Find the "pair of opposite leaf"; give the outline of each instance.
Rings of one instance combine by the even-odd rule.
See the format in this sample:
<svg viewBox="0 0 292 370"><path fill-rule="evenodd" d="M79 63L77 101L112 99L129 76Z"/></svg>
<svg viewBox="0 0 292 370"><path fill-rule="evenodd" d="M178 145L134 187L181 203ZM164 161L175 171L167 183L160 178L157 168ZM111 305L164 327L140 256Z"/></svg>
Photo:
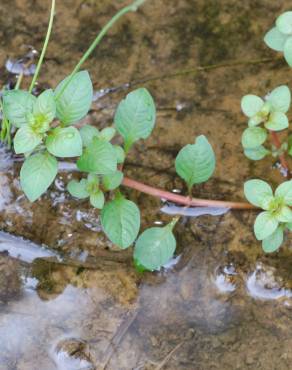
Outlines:
<svg viewBox="0 0 292 370"><path fill-rule="evenodd" d="M40 197L48 188L54 180L58 171L58 163L55 157L74 157L82 154L82 139L77 129L71 126L67 127L81 119L87 114L92 102L93 91L92 84L88 72L82 70L71 78L70 76L64 79L57 87L54 92L51 90L46 90L37 98L28 92L21 90L6 91L3 95L3 109L5 117L17 130L14 140L14 146L16 153L24 153L27 157L22 166L20 174L20 183L22 189L30 201L34 201ZM57 127L53 127L52 122L56 117L62 124Z"/></svg>
<svg viewBox="0 0 292 370"><path fill-rule="evenodd" d="M268 130L273 131L280 131L289 127L289 122L286 114L289 109L291 101L291 94L289 88L284 85L276 88L263 99L255 95L250 94L243 97L241 101L241 107L243 112L248 118L248 128L244 130L241 140L245 155L250 159L255 160L259 160L263 158L271 152L263 146L268 136ZM259 126L263 124L263 128Z"/></svg>
<svg viewBox="0 0 292 370"><path fill-rule="evenodd" d="M290 67L292 67L292 11L287 11L280 15L276 20L275 26L265 34L264 40L268 47L276 51L283 52L284 57Z"/></svg>
<svg viewBox="0 0 292 370"><path fill-rule="evenodd" d="M18 129L14 138L14 149L17 154L22 154L31 153L44 139L46 148L51 154L61 157L70 157L79 156L82 152L82 145L81 138L77 129L72 127L64 127L72 124L83 118L87 113L91 105L93 93L92 83L87 71L81 71L76 74L67 86L68 77L59 84L54 93L51 89L43 92L37 98L27 91L19 90L5 91L3 97L3 105L5 117ZM63 127L52 128L51 123L57 117L60 121ZM67 88L61 93L63 87Z"/></svg>
<svg viewBox="0 0 292 370"><path fill-rule="evenodd" d="M285 182L278 186L274 193L269 184L264 181L255 179L247 181L244 186L244 192L246 197L249 202L257 207L261 208L265 211L259 214L255 220L254 229L255 235L257 239L262 241L263 250L268 253L276 251L281 245L283 241L284 233L284 229L292 230L292 211L289 206L292 206L292 180Z"/></svg>

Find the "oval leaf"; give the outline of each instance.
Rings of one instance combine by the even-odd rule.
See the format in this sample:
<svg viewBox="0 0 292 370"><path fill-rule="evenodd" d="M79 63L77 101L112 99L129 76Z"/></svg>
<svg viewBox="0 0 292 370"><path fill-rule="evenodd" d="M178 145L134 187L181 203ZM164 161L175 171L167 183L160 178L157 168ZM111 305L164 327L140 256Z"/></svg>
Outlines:
<svg viewBox="0 0 292 370"><path fill-rule="evenodd" d="M78 130L74 127L60 128L58 127L50 132L46 140L46 146L49 152L54 155L58 157L64 157L62 158L80 156L82 153L82 140Z"/></svg>
<svg viewBox="0 0 292 370"><path fill-rule="evenodd" d="M68 184L67 189L71 195L77 198L82 199L89 197L89 194L87 190L88 182L86 179L83 179L79 182L75 180L71 180Z"/></svg>
<svg viewBox="0 0 292 370"><path fill-rule="evenodd" d="M89 145L94 137L98 137L99 135L99 131L96 127L89 125L84 125L80 130L80 134L82 139L83 145L85 147Z"/></svg>
<svg viewBox="0 0 292 370"><path fill-rule="evenodd" d="M241 101L241 108L243 112L247 117L251 117L257 114L262 108L264 104L264 100L259 97L255 95L250 94L244 96Z"/></svg>
<svg viewBox="0 0 292 370"><path fill-rule="evenodd" d="M256 160L255 161L263 159L265 157L271 153L269 150L267 150L264 146L260 146L252 149L244 149L244 153L246 157L252 160Z"/></svg>
<svg viewBox="0 0 292 370"><path fill-rule="evenodd" d="M276 190L275 192L275 196L283 198L284 201L286 205L291 206L292 206L292 180L288 181L286 181L279 185Z"/></svg>
<svg viewBox="0 0 292 370"><path fill-rule="evenodd" d="M90 195L90 203L93 207L98 209L102 209L104 205L105 199L104 195L102 191L100 191L96 193Z"/></svg>
<svg viewBox="0 0 292 370"><path fill-rule="evenodd" d="M284 45L284 56L286 61L291 68L292 66L292 37L290 36L286 41Z"/></svg>
<svg viewBox="0 0 292 370"><path fill-rule="evenodd" d="M84 152L80 158L77 162L77 166L79 170L87 172L91 172L103 175L111 174L117 170L117 160L115 151L113 147L110 143L95 137L94 137L91 143L85 148Z"/></svg>
<svg viewBox="0 0 292 370"><path fill-rule="evenodd" d="M212 175L215 169L215 163L216 163L214 151L213 151L212 147L205 136L202 135L196 138L195 144L191 145L187 145L181 149L177 156L175 161L175 165L176 171L181 178L185 180L189 188L196 184L204 182L208 180Z"/></svg>
<svg viewBox="0 0 292 370"><path fill-rule="evenodd" d="M176 241L174 236L172 232L172 228L168 225L160 228L159 227L155 227L145 230L139 237L135 245L134 252L134 259L136 260L147 269L152 271L158 269L164 265L173 257L176 247Z"/></svg>
<svg viewBox="0 0 292 370"><path fill-rule="evenodd" d="M115 145L113 146L116 154L117 162L119 164L123 163L125 159L125 153L122 147L118 145ZM291 148L291 152L292 154L292 150ZM292 146L291 147L292 149Z"/></svg>
<svg viewBox="0 0 292 370"><path fill-rule="evenodd" d="M3 107L5 116L14 126L19 127L27 124L27 114L32 113L34 104L36 101L36 97L26 91L20 90L12 90L4 93L3 98Z"/></svg>
<svg viewBox="0 0 292 370"><path fill-rule="evenodd" d="M261 145L266 141L267 137L267 130L263 128L259 127L250 127L246 129L245 129L242 135L242 140L241 138L242 146L246 149L253 149L260 146Z"/></svg>
<svg viewBox="0 0 292 370"><path fill-rule="evenodd" d="M276 21L276 26L281 33L286 34L291 34L292 32L292 11L289 11L285 12L278 17Z"/></svg>
<svg viewBox="0 0 292 370"><path fill-rule="evenodd" d="M283 242L284 235L282 227L278 227L270 236L263 240L262 245L264 252L269 253L275 252L275 251L279 249L279 248Z"/></svg>
<svg viewBox="0 0 292 370"><path fill-rule="evenodd" d="M127 151L134 142L140 139L146 139L151 133L155 125L156 113L155 105L152 97L148 91L144 88L140 88L128 94L124 100L122 100L117 109L114 120L115 125L118 131L124 139Z"/></svg>
<svg viewBox="0 0 292 370"><path fill-rule="evenodd" d="M41 94L38 97L35 104L34 103L33 113L35 118L37 122L47 123L47 124L52 122L56 115L56 105L54 97L53 90L50 89L45 91Z"/></svg>
<svg viewBox="0 0 292 370"><path fill-rule="evenodd" d="M39 145L42 141L42 137L38 134L33 131L32 128L27 125L25 125L18 129L15 136L13 141L15 153L17 154L26 153L31 151L35 149L37 145Z"/></svg>
<svg viewBox="0 0 292 370"><path fill-rule="evenodd" d="M135 203L126 199L122 197L119 197L114 200L106 204L103 209L101 215L101 221L103 229L108 238L115 244L124 249L128 248L135 240L138 234L140 226L140 213L138 208Z"/></svg>
<svg viewBox="0 0 292 370"><path fill-rule="evenodd" d="M283 51L284 49L284 45L286 41L288 36L282 33L275 27L273 28L267 32L264 38L264 42L265 42L267 46L274 50L279 51Z"/></svg>
<svg viewBox="0 0 292 370"><path fill-rule="evenodd" d="M58 164L56 159L48 153L38 153L27 158L23 164L20 173L20 181L21 187L28 199L32 202L39 198L48 188L54 180L57 174L58 168Z"/></svg>
<svg viewBox="0 0 292 370"><path fill-rule="evenodd" d="M273 131L280 131L284 129L288 128L289 124L288 118L287 117L284 113L280 112L274 112L270 114L269 121L266 122L265 125L266 128Z"/></svg>
<svg viewBox="0 0 292 370"><path fill-rule="evenodd" d="M246 198L249 202L257 207L263 208L263 206L268 203L267 202L273 198L273 193L272 189L269 184L264 181L255 179L245 182L244 187L244 193Z"/></svg>
<svg viewBox="0 0 292 370"><path fill-rule="evenodd" d="M89 75L87 71L82 71L77 73L66 87L64 90L64 86L68 83L70 76L64 79L58 86L55 91L56 102L57 110L57 116L63 124L68 125L73 123L85 117L89 110L92 102L93 94L93 88L91 80Z"/></svg>
<svg viewBox="0 0 292 370"><path fill-rule="evenodd" d="M289 109L291 101L291 95L290 90L285 84L274 89L266 98L268 102L269 102L271 106L271 110L275 112L279 112L286 113Z"/></svg>
<svg viewBox="0 0 292 370"><path fill-rule="evenodd" d="M278 212L276 212L275 216L278 221L284 223L291 223L292 221L292 210L287 206L282 206Z"/></svg>
<svg viewBox="0 0 292 370"><path fill-rule="evenodd" d="M258 240L262 240L265 239L271 235L277 228L279 223L278 222L275 217L274 217L268 212L261 212L257 217L255 221L254 228L255 235Z"/></svg>
<svg viewBox="0 0 292 370"><path fill-rule="evenodd" d="M108 175L103 176L102 182L103 184L104 189L108 191L111 190L113 190L119 187L123 180L124 175L123 174L121 171L117 171L113 173Z"/></svg>
<svg viewBox="0 0 292 370"><path fill-rule="evenodd" d="M115 135L116 133L116 132L115 128L111 127L107 127L103 129L102 129L99 135L99 138L106 141L111 141Z"/></svg>

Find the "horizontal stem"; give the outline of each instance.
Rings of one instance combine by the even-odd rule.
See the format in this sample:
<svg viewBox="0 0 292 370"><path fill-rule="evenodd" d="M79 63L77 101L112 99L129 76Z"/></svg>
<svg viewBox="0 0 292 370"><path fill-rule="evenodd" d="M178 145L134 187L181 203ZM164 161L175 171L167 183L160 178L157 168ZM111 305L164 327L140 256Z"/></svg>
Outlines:
<svg viewBox="0 0 292 370"><path fill-rule="evenodd" d="M147 194L163 199L179 204L188 206L211 207L226 208L230 209L245 210L254 210L257 208L252 205L248 203L242 202L225 201L204 199L192 198L176 194L157 188L150 186L129 178L125 177L122 183L122 185L139 191L143 193Z"/></svg>

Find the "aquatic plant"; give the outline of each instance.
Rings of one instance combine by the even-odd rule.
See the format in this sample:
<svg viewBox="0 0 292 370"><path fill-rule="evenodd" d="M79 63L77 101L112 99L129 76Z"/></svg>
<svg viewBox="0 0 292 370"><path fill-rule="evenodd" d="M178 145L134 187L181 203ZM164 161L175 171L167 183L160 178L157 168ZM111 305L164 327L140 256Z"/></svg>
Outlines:
<svg viewBox="0 0 292 370"><path fill-rule="evenodd" d="M118 105L114 118L114 125L100 131L95 127L88 125L78 128L73 125L86 116L91 106L93 97L93 86L88 72L80 70L83 64L106 33L119 18L130 11L136 11L144 1L138 0L118 12L101 31L69 76L59 83L56 88L45 90L37 97L32 94L42 64L52 29L55 9L55 0L53 0L48 30L40 58L28 92L20 89L19 82L15 89L3 91L1 106L3 116L1 138L9 144L11 143L11 127L15 130L13 145L15 153L24 155L25 159L20 172L20 182L22 190L30 201L34 202L48 189L55 179L58 172L58 158L74 158L79 172L88 174L78 181L74 180L70 181L67 188L72 196L79 199L88 199L92 207L99 209L102 228L110 241L124 250L134 244L134 257L136 265L141 269L156 270L168 262L175 252L176 244L173 229L179 217L174 218L166 226L147 229L138 237L140 229L140 211L135 203L125 198L120 187L123 183L131 187L131 180L124 179L123 166L127 155L136 142L148 138L154 129L156 120L156 110L152 95L144 88L139 88L129 93ZM192 186L208 180L215 169L215 156L212 148L205 136L198 136L194 143L186 146L179 152L175 164L177 173L186 182L190 195ZM123 145L115 145L111 142L118 134L122 139Z"/></svg>
<svg viewBox="0 0 292 370"><path fill-rule="evenodd" d="M109 30L121 16L137 10L146 0L137 0L120 10L103 28L70 74L53 89L46 90L37 96L32 93L42 65L52 30L55 10L55 0L52 1L49 25L43 48L28 92L20 89L21 75L13 90L4 90L1 101L2 119L1 140L10 146L12 142L11 136L13 132L13 147L16 154L23 155L25 159L20 172L20 182L22 190L32 203L46 192L57 176L59 158L73 158L79 171L85 175L79 180L71 180L67 186L69 193L76 199L88 199L92 207L99 209L101 224L104 232L111 242L122 249L128 248L134 244L134 261L139 270L157 270L167 263L175 254L176 242L173 232L175 226L180 218L180 214L163 227L153 227L145 230L138 237L140 230L140 212L138 206L132 201L126 198L122 191L122 185L186 206L210 206L240 209L261 208L265 211L258 215L254 227L256 238L263 241L263 251L270 252L277 250L283 241L283 233L285 229L292 230L292 212L289 207L292 203L292 181L286 181L277 188L274 196L270 186L262 180L251 180L245 183L245 195L250 203L233 202L196 199L191 197L193 186L207 181L212 175L215 169L215 154L206 137L202 135L194 139L194 143L188 144L179 151L175 161L176 172L186 183L188 190L188 197L157 189L125 177L123 167L127 156L134 144L149 137L155 127L156 119L156 110L154 101L149 91L142 87L130 92L119 104L114 115L114 124L101 130L91 125L84 125L80 128L76 127L76 123L86 116L91 107L93 96L93 88L89 73L81 68L84 63ZM279 86L263 99L255 95L247 95L242 99L241 106L244 113L248 118L248 128L243 132L242 141L245 155L251 160L259 160L269 155L279 156L284 169L288 171L285 152L292 153L291 143L280 143L276 132L288 128L289 124L286 114L289 108L291 99L290 91L287 86ZM265 39L269 46L280 47L273 38L279 40L279 32L283 33L280 40L289 42L290 28L285 24L290 16L283 21L277 22L277 30L269 33ZM270 132L274 145L270 148L264 145L268 137ZM122 145L113 144L119 135Z"/></svg>
<svg viewBox="0 0 292 370"><path fill-rule="evenodd" d="M288 130L289 126L289 121L287 115L291 102L291 94L288 86L283 85L276 88L263 98L250 94L243 97L241 101L241 107L243 112L248 118L248 128L244 130L242 137L242 144L245 154L249 159L257 161L269 155L279 158L284 174L289 180L284 182L277 187L274 196L272 189L269 184L261 180L256 179L247 181L244 186L244 192L247 199L251 204L264 210L256 218L254 226L254 232L257 239L262 241L262 247L265 252L274 252L280 247L284 239L284 229L292 231L292 212L289 206L292 206L292 184L291 175L285 154L292 155L291 140L289 136L286 141L281 142L277 134L278 131ZM274 27L266 33L264 40L267 46L274 50L283 52L285 59L290 66L292 66L292 12L288 11L279 16ZM270 142L269 147L264 146L269 136L270 133Z"/></svg>

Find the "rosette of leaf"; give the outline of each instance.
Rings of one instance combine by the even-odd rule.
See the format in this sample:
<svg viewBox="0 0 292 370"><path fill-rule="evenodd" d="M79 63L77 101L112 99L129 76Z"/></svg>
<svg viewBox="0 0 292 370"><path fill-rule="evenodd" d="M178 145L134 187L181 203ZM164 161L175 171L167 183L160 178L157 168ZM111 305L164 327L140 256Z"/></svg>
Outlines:
<svg viewBox="0 0 292 370"><path fill-rule="evenodd" d="M32 152L42 141L46 133L50 129L50 125L56 115L56 106L53 90L46 90L37 98L28 92L21 90L12 90L4 93L3 100L3 106L5 117L9 120L11 124L17 128L16 134L14 138L14 149L17 154L22 154Z"/></svg>
<svg viewBox="0 0 292 370"><path fill-rule="evenodd" d="M289 88L284 85L276 88L263 99L255 95L250 94L243 97L241 101L241 107L244 114L249 118L248 123L248 128L244 130L241 140L245 155L250 159L255 160L259 160L265 157L272 152L263 146L268 136L268 130L273 131L280 131L288 128L289 122L286 114L289 109L291 101L291 94ZM260 127L261 124L264 127Z"/></svg>
<svg viewBox="0 0 292 370"><path fill-rule="evenodd" d="M90 204L94 207L99 209L103 209L105 199L104 194L99 185L100 185L98 176L94 174L89 174L87 179L82 179L81 181L71 180L68 185L68 190L71 195L75 197L80 199L84 199L89 198L90 200Z"/></svg>
<svg viewBox="0 0 292 370"><path fill-rule="evenodd" d="M285 60L286 60L289 66L292 66L292 11L287 11L279 16L276 20L275 26L265 34L264 41L267 46L276 51L283 52Z"/></svg>
<svg viewBox="0 0 292 370"><path fill-rule="evenodd" d="M3 98L3 107L5 116L17 129L14 139L14 149L17 154L25 154L26 158L20 172L20 181L22 189L30 201L34 201L40 197L48 188L54 180L58 171L58 163L55 157L67 158L68 157L79 157L82 153L82 139L78 129L71 126L85 116L90 108L92 102L93 90L91 81L88 72L82 71L77 73L73 76L69 76L58 85L55 91L49 90L44 91L40 96L36 97L26 91L16 90L5 92ZM53 128L51 123L56 117L61 125L56 124Z"/></svg>
<svg viewBox="0 0 292 370"><path fill-rule="evenodd" d="M254 179L247 181L244 185L244 190L245 196L249 202L257 207L262 208L264 211L257 216L254 226L254 232L257 239L262 241L263 250L268 253L276 251L281 245L283 241L285 229L292 230L292 210L288 207L292 206L292 180L283 183L277 187L277 188L274 194L269 184L261 180Z"/></svg>

